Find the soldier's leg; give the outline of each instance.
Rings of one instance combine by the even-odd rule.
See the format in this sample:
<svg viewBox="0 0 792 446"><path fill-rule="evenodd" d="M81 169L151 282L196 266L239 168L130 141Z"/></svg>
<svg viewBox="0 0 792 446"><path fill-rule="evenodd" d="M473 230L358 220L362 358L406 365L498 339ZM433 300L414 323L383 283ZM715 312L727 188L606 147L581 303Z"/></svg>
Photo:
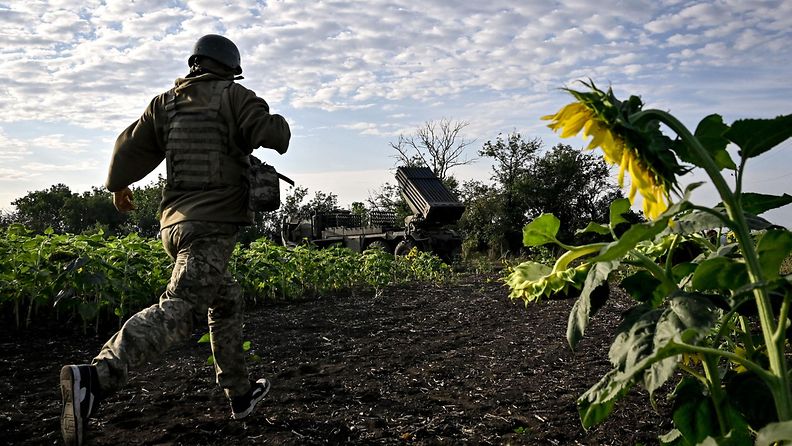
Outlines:
<svg viewBox="0 0 792 446"><path fill-rule="evenodd" d="M226 273L223 286L218 289L217 296L210 305L208 316L212 350L215 358L214 366L218 385L223 388L228 398L234 398L244 394L250 389L250 383L242 346L243 304L240 286L236 282L230 274Z"/></svg>
<svg viewBox="0 0 792 446"><path fill-rule="evenodd" d="M220 225L223 230L219 231L212 229L217 225L186 222L164 229L162 233L164 246L170 255L176 259L171 279L158 305L152 306L132 316L124 325L104 346L93 362L96 367L102 391L109 393L126 384L128 370L160 357L162 353L174 345L186 341L192 333L193 319L195 315L206 315L208 304L217 291L225 274L227 264L235 242L235 230L223 228L230 225Z"/></svg>

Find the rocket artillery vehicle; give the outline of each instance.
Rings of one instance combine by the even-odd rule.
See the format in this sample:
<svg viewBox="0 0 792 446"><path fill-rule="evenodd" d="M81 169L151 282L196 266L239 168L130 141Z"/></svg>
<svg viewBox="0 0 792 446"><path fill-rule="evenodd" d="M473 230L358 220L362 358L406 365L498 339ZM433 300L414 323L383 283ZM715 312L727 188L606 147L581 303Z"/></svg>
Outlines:
<svg viewBox="0 0 792 446"><path fill-rule="evenodd" d="M371 248L383 249L396 255L405 255L414 247L437 254L441 259L449 261L461 252L462 237L451 227L462 217L465 207L430 169L425 167L398 167L395 175L402 196L413 213L405 218L403 224L397 224L395 213L387 211L370 211L366 219L347 210L318 213L308 221L286 219L282 227L282 237L284 245L291 246L302 243L311 243L320 247L340 245L358 252Z"/></svg>

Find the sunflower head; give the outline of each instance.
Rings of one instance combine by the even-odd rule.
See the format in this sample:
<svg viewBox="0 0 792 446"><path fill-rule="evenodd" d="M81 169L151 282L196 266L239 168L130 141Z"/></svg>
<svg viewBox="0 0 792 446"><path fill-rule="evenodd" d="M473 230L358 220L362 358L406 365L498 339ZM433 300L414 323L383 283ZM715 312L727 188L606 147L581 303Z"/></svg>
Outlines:
<svg viewBox="0 0 792 446"><path fill-rule="evenodd" d="M542 297L567 292L570 287L580 289L590 267L589 263L575 267L563 269L557 271L541 263L527 261L515 267L506 279L507 283L512 291L510 295L512 299L522 299L527 303L537 301Z"/></svg>
<svg viewBox="0 0 792 446"><path fill-rule="evenodd" d="M584 137L592 138L587 149L602 148L606 162L619 166L618 184L623 187L625 173L629 173L631 181L629 199L633 203L637 192L642 196L644 213L650 218L655 219L670 205L670 191L680 191L675 177L686 172L679 164L671 148L674 143L661 133L657 121L643 122L639 125L629 119L641 110L644 103L635 95L624 101L618 100L610 88L603 92L591 81L583 83L590 91L565 90L577 100L565 106L556 114L545 116L541 119L552 121L548 126L564 138L576 135L582 131Z"/></svg>

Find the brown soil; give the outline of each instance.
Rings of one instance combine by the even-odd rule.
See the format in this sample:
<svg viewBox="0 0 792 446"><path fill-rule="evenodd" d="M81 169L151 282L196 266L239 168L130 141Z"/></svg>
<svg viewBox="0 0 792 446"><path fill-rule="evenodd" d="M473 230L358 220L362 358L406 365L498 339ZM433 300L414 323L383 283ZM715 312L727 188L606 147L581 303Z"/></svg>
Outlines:
<svg viewBox="0 0 792 446"><path fill-rule="evenodd" d="M546 301L526 307L509 301L506 290L494 277L468 276L449 286L401 286L389 288L378 297L365 293L284 303L267 303L248 312L245 333L262 362L251 363L251 378L268 377L273 382L271 393L250 417L242 421L231 421L228 404L214 383L212 368L206 364L210 347L194 342L166 354L162 361L131 372L128 387L104 401L96 418L91 420L88 445L156 444L195 445L285 444L290 445L335 444L444 444L613 445L657 444L656 436L670 429L664 398L659 395L661 415L653 411L645 393L634 389L606 422L586 432L580 426L575 400L608 370L607 351L622 311L628 307L627 298L618 292L594 319L578 352L571 352L565 341L566 320L573 300ZM0 344L0 444L60 444L58 372L62 364L86 362L97 352L106 336L82 337L65 328L36 329L17 334L5 328Z"/></svg>

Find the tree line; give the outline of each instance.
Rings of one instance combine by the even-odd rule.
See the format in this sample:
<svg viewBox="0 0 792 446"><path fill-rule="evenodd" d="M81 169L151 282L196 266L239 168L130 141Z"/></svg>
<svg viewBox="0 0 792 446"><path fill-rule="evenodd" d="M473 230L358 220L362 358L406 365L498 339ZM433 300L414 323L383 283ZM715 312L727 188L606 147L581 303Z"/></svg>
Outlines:
<svg viewBox="0 0 792 446"><path fill-rule="evenodd" d="M560 144L547 149L539 138L524 139L520 133L500 134L480 147L475 158L466 158L467 148L474 143L461 137L467 122L444 120L427 122L412 135L401 135L391 145L397 165L429 167L467 207L456 228L464 235L464 252L485 252L492 256L515 254L522 248L521 228L542 213L553 213L564 223L558 239L572 241L577 237L575 231L584 227L591 221L607 222L609 202L624 195L611 179L609 168L601 157ZM56 184L47 189L31 192L13 201L14 211L0 215L0 226L19 223L38 233L51 227L55 232L76 234L98 232L117 235L135 233L147 237L155 237L159 231L158 214L161 191L166 179L160 176L156 181L133 189L137 209L127 214L116 212L110 192L97 187L82 193L72 192L66 184ZM282 207L275 212L257 213L254 225L243 229L239 240L245 244L262 237L280 241L280 229L284 219L308 219L317 212L338 210L338 197L334 192L316 191L310 196L307 188L297 186L282 197ZM353 202L348 210L361 216L372 210L393 212L401 218L410 213L396 183L385 183L364 202ZM489 179L459 182L453 175L453 168L474 162L481 157L493 163ZM637 220L641 217L635 214L630 217Z"/></svg>

